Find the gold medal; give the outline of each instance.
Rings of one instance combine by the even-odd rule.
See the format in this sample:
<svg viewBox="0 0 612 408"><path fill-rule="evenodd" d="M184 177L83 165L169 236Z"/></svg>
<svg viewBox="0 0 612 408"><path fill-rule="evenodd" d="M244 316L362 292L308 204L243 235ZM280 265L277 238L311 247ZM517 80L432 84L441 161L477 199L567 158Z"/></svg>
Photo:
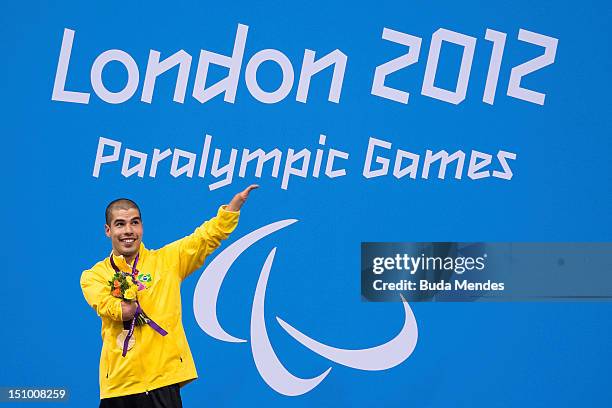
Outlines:
<svg viewBox="0 0 612 408"><path fill-rule="evenodd" d="M123 330L117 337L117 344L120 349L123 350L125 340L129 331L130 330ZM135 330L134 332L129 340L127 350L131 350L134 347L135 343Z"/></svg>

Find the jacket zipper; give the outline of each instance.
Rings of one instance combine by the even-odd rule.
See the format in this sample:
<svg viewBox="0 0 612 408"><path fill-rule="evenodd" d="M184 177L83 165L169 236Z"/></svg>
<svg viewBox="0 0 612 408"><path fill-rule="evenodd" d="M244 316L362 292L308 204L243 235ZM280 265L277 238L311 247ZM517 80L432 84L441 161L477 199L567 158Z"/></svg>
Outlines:
<svg viewBox="0 0 612 408"><path fill-rule="evenodd" d="M145 373L143 359L142 361L142 356L139 352L138 354L138 358L140 365L141 369L141 373ZM145 378L145 382L144 380L145 386L145 392L147 395L149 390L148 387L148 379ZM139 330L140 333L142 332L142 326L138 326ZM141 334L138 336L141 337Z"/></svg>
<svg viewBox="0 0 612 408"><path fill-rule="evenodd" d="M183 363L182 355L181 350L178 345L175 338L173 336L172 338L172 343L175 347L177 353L179 357L180 362Z"/></svg>
<svg viewBox="0 0 612 408"><path fill-rule="evenodd" d="M107 379L109 378L110 366L109 358L108 353L108 346L104 351L105 355L105 359L107 367L106 378Z"/></svg>

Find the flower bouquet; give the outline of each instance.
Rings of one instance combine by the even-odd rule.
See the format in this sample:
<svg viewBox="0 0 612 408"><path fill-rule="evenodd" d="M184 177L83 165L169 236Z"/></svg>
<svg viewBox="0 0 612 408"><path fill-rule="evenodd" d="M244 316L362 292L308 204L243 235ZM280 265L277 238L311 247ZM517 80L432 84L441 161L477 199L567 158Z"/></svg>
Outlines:
<svg viewBox="0 0 612 408"><path fill-rule="evenodd" d="M138 287L129 280L123 272L115 272L111 280L108 282L110 286L112 296L119 298L129 303L136 302L137 297ZM144 325L148 323L148 316L142 311L137 314L135 324L138 325Z"/></svg>
<svg viewBox="0 0 612 408"><path fill-rule="evenodd" d="M131 322L123 321L124 330L118 335L117 340L119 347L122 348L122 356L125 357L128 350L134 347L135 341L133 337L135 326L140 325L147 325L161 335L166 336L167 332L144 313L137 299L137 292L148 288L152 280L150 274L140 274L136 267L139 259L139 254L137 254L131 267L133 272L129 275L121 271L114 262L112 254L110 257L110 263L115 272L111 279L108 282L110 287L111 295L130 303L134 302L137 307Z"/></svg>

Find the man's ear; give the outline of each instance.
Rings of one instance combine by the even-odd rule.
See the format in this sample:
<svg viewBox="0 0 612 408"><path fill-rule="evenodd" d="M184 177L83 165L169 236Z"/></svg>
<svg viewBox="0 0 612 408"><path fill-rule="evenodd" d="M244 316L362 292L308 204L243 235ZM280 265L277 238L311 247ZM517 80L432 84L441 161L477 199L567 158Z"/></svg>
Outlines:
<svg viewBox="0 0 612 408"><path fill-rule="evenodd" d="M104 229L105 227L105 235L110 238L110 228L108 224L105 224Z"/></svg>

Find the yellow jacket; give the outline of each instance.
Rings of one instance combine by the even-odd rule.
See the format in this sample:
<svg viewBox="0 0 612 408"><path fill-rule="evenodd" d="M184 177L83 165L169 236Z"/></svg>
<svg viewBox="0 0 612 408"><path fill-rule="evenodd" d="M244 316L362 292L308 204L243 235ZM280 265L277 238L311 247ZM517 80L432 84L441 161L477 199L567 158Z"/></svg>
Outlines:
<svg viewBox="0 0 612 408"><path fill-rule="evenodd" d="M141 307L148 316L169 333L163 337L147 325L136 327L134 331L135 346L122 358L122 350L117 343L117 337L123 331L121 300L111 295L109 283L114 273L109 258L99 262L90 269L82 273L80 283L86 300L102 319L102 334L103 343L99 369L100 399L140 393L175 383L186 384L198 377L182 324L180 284L188 275L202 266L206 257L236 228L240 212L230 212L221 207L216 216L199 227L190 235L156 250L148 250L141 244L137 267L140 273L150 274L151 280L149 287L138 292L138 300ZM124 272L131 272L131 268L122 256L113 256L116 266Z"/></svg>

